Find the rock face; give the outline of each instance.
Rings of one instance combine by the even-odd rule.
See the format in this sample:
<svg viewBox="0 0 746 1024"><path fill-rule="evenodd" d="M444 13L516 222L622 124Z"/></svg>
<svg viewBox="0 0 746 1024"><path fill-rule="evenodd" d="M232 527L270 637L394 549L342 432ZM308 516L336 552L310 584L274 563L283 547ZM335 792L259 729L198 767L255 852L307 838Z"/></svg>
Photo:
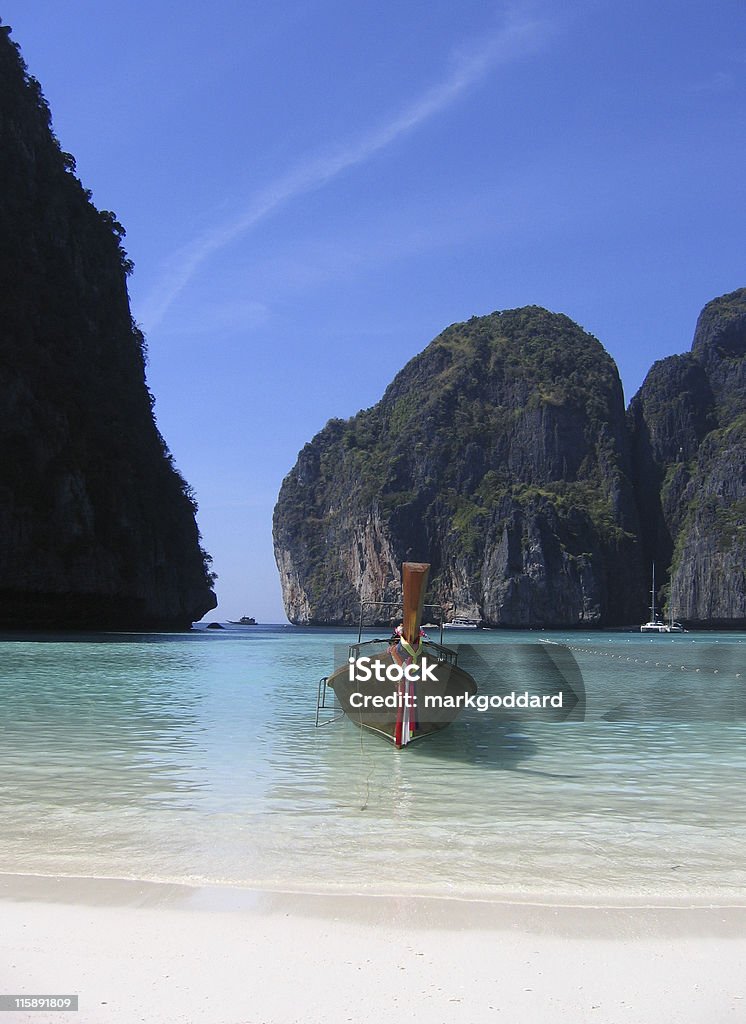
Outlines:
<svg viewBox="0 0 746 1024"><path fill-rule="evenodd" d="M657 580L662 584L658 599L678 617L694 625L746 626L746 288L711 301L699 316L691 352L655 363L630 406L629 414L643 545L647 562L656 561Z"/></svg>
<svg viewBox="0 0 746 1024"><path fill-rule="evenodd" d="M145 383L143 338L130 316L126 279L131 266L121 245L123 231L112 214L96 210L74 173L74 159L62 152L50 128L50 114L37 82L30 78L6 27L0 27L0 409L0 627L186 627L215 605L208 556L201 550L191 492L176 470L152 417L152 400Z"/></svg>
<svg viewBox="0 0 746 1024"><path fill-rule="evenodd" d="M398 374L377 405L345 422L334 419L304 448L282 487L274 515L275 550L288 618L297 623L346 623L357 621L359 601L396 601L403 559L431 561L431 595L452 611L502 626L580 626L639 621L646 605L622 391L616 368L601 344L564 316L530 307L493 314L449 327Z"/></svg>
<svg viewBox="0 0 746 1024"><path fill-rule="evenodd" d="M626 428L616 367L598 343L565 317L534 307L494 314L450 327L399 373L377 405L345 422L333 419L305 448L283 484L275 511L274 538L287 614L293 622L342 623L356 621L360 601L396 601L401 560L431 561L432 597L456 613L504 626L574 626L640 622L644 615L651 563L656 563L657 607L692 625L746 627L746 288L709 302L699 319L690 353L656 362L629 407Z"/></svg>

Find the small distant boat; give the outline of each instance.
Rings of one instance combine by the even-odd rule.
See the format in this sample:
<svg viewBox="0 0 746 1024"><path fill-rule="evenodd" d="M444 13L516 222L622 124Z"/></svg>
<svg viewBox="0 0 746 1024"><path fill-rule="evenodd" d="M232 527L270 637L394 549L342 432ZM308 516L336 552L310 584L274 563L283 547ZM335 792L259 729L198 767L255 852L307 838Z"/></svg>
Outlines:
<svg viewBox="0 0 746 1024"><path fill-rule="evenodd" d="M656 610L655 566L653 562L652 569L651 602L650 609L651 615L649 621L640 626L640 633L668 633L667 625L658 616Z"/></svg>
<svg viewBox="0 0 746 1024"><path fill-rule="evenodd" d="M678 622L673 619L673 612L671 611L670 619L668 623L664 622L658 615L656 611L655 566L653 562L652 569L651 604L650 608L651 616L648 622L640 626L640 633L657 634L684 633L688 631Z"/></svg>
<svg viewBox="0 0 746 1024"><path fill-rule="evenodd" d="M674 581L672 577L671 586L671 590L669 604L669 614L668 631L671 633L684 633L688 632L681 623L675 621L673 612L674 604Z"/></svg>
<svg viewBox="0 0 746 1024"><path fill-rule="evenodd" d="M426 563L404 563L402 567L402 622L390 640L374 640L362 642L362 612L358 643L349 646L347 663L334 671L330 677L321 680L317 708L322 707L327 686L332 689L344 712L356 725L386 738L398 748L443 729L458 716L469 698L477 695L477 686L472 677L457 665L457 652L425 638L421 625L424 598L430 566ZM369 671L373 677L364 678Z"/></svg>
<svg viewBox="0 0 746 1024"><path fill-rule="evenodd" d="M230 620L230 624L239 625L256 625L256 618L249 616L242 616L238 621Z"/></svg>
<svg viewBox="0 0 746 1024"><path fill-rule="evenodd" d="M480 620L465 617L456 616L451 621L444 623L444 628L457 629L475 629L480 628Z"/></svg>
<svg viewBox="0 0 746 1024"><path fill-rule="evenodd" d="M668 633L685 633L689 631L679 622L674 619L672 605L668 621L666 625Z"/></svg>

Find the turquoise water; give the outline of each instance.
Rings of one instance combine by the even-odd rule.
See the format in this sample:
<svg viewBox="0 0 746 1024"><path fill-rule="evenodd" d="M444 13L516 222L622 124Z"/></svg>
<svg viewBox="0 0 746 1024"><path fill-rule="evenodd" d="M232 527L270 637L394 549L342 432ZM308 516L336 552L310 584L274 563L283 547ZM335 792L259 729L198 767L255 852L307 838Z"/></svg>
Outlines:
<svg viewBox="0 0 746 1024"><path fill-rule="evenodd" d="M541 640L567 643L581 673L587 696L584 720L562 722L467 711L448 729L401 752L345 720L315 729L316 681L332 669L334 645L350 641L348 633L255 627L179 635L0 638L0 871L228 884L265 888L531 897L666 896L704 899L742 896L746 882L746 637L723 634L642 637L631 634L452 634L446 642L498 645L499 660L518 690L531 679L533 659L523 655Z"/></svg>

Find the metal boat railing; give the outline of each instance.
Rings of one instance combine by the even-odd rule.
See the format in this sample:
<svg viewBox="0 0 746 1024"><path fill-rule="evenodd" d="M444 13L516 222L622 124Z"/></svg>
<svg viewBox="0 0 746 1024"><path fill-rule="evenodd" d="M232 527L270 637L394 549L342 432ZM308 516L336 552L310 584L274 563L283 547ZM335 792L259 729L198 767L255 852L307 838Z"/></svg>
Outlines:
<svg viewBox="0 0 746 1024"><path fill-rule="evenodd" d="M361 643L366 610L376 608L383 609L388 608L394 610L399 615L391 615L390 619L401 618L402 604L401 600L397 601L380 602L368 601L361 602L359 618L358 643ZM433 618L439 631L439 642L442 646L444 623L446 616L446 610L441 604L424 604L423 609L423 618ZM435 615L430 615L429 612L435 612Z"/></svg>
<svg viewBox="0 0 746 1024"><path fill-rule="evenodd" d="M437 643L428 639L422 639L423 654L434 653L434 660L441 662L446 662L453 665L457 665L458 655L456 651L440 643ZM358 658L362 649L374 645L385 645L388 647L391 643L393 638L385 639L381 638L369 639L371 640L361 641L349 645L348 650L348 657Z"/></svg>
<svg viewBox="0 0 746 1024"><path fill-rule="evenodd" d="M334 723L344 717L344 713L340 708L337 712L334 706L335 696L331 697L331 704L326 703L329 690L327 684L329 678L325 676L320 679L318 684L315 721L315 727L318 728ZM322 718L322 712L334 712L330 717Z"/></svg>

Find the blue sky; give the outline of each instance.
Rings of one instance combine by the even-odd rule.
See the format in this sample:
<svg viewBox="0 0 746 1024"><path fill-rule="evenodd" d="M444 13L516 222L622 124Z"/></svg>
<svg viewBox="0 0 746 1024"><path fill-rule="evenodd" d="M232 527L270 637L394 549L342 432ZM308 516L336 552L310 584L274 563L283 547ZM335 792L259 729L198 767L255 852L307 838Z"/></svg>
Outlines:
<svg viewBox="0 0 746 1024"><path fill-rule="evenodd" d="M146 331L158 423L182 472L198 493L200 529L219 575L217 619L252 613L263 621L285 621L271 545L271 514L279 486L301 447L333 416L346 417L376 401L396 371L447 325L474 315L534 303L568 314L602 341L618 363L628 401L654 360L689 347L697 313L708 299L746 284L743 243L746 236L746 9L741 1L524 3L307 0L117 3L106 0L0 0L0 13L50 102L55 130L99 208L112 209L127 229L126 247L136 266L130 285L133 314Z"/></svg>

